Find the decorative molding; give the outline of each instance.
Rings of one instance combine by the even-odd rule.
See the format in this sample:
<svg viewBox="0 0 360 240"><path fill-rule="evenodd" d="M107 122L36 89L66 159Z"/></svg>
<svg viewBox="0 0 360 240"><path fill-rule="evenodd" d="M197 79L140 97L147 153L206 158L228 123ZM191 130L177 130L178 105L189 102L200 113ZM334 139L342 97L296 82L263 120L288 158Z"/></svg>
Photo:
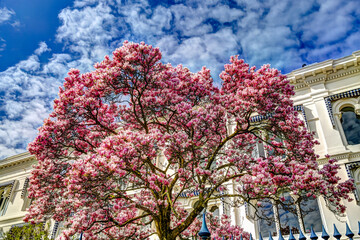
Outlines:
<svg viewBox="0 0 360 240"><path fill-rule="evenodd" d="M317 161L319 165L323 165L329 162L328 161L327 159L318 159Z"/></svg>
<svg viewBox="0 0 360 240"><path fill-rule="evenodd" d="M335 127L335 120L333 114L332 106L332 102L344 98L348 98L360 96L360 88L356 88L358 89L355 89L340 93L332 95L329 96L324 98L327 110L328 113L333 127Z"/></svg>
<svg viewBox="0 0 360 240"><path fill-rule="evenodd" d="M189 198L194 196L198 196L200 194L200 190L188 190L190 191L183 192L178 196L185 198Z"/></svg>
<svg viewBox="0 0 360 240"><path fill-rule="evenodd" d="M324 82L326 81L326 77L321 77L319 78L314 79L310 79L306 80L305 78L304 82L307 84L305 85L308 85L320 82Z"/></svg>
<svg viewBox="0 0 360 240"><path fill-rule="evenodd" d="M347 76L360 73L359 60L360 62L360 50L348 56L334 60L331 59L323 62L317 63L312 64L293 71L287 74L287 77L294 86L296 90L304 88L308 88L312 84L320 82L324 82L333 80ZM321 74L323 76L317 76Z"/></svg>
<svg viewBox="0 0 360 240"><path fill-rule="evenodd" d="M12 186L10 192L9 197L9 199L12 203L14 200L15 194L15 190L17 186L18 182L18 180L13 180Z"/></svg>
<svg viewBox="0 0 360 240"><path fill-rule="evenodd" d="M360 152L351 153L347 152L345 153L338 154L334 155L332 155L329 157L338 160L348 159L348 162L344 164L352 163L354 160L356 161L360 160ZM324 164L328 162L328 159L326 158L320 158L317 160L319 164Z"/></svg>
<svg viewBox="0 0 360 240"><path fill-rule="evenodd" d="M49 239L55 239L57 233L60 223L61 222L55 221L55 223L52 230L51 238Z"/></svg>
<svg viewBox="0 0 360 240"><path fill-rule="evenodd" d="M304 120L304 121L306 125L306 128L309 129L308 121L306 115L305 110L303 105L295 105L294 108L294 110L300 112L300 110L303 116Z"/></svg>
<svg viewBox="0 0 360 240"><path fill-rule="evenodd" d="M360 166L360 161L355 162L347 163L345 165L348 176L348 177L352 178L351 172L350 171L354 168L356 168Z"/></svg>
<svg viewBox="0 0 360 240"><path fill-rule="evenodd" d="M16 186L17 180L13 180L11 181L5 182L0 184L0 187L4 187L11 186L10 192L9 193L7 197L8 197L11 202L12 200L13 194Z"/></svg>
<svg viewBox="0 0 360 240"><path fill-rule="evenodd" d="M354 179L354 177L352 173L351 172L352 169L360 167L360 161L355 162L347 163L346 162L345 166L347 174L350 179ZM360 200L359 197L358 193L355 189L354 194L357 201L359 201Z"/></svg>
<svg viewBox="0 0 360 240"><path fill-rule="evenodd" d="M27 225L30 223L28 223L22 222L24 223L19 223L11 225L11 229L10 230L15 227L22 227Z"/></svg>
<svg viewBox="0 0 360 240"><path fill-rule="evenodd" d="M36 158L29 153L30 152L27 152L20 154L6 158L2 160L0 160L0 169L1 169L13 166L18 165L25 162L30 161L34 161L35 159Z"/></svg>
<svg viewBox="0 0 360 240"><path fill-rule="evenodd" d="M270 113L265 116L261 115L254 116L250 118L250 122L253 123L261 122L262 121L267 119L273 115ZM294 110L300 112L300 110L304 118L306 125L307 127L308 125L308 124L304 109L303 105L295 105L294 108Z"/></svg>
<svg viewBox="0 0 360 240"><path fill-rule="evenodd" d="M27 191L27 189L29 185L29 178L27 177L24 182L24 183L21 194L21 198L25 198Z"/></svg>
<svg viewBox="0 0 360 240"><path fill-rule="evenodd" d="M338 155L332 156L330 157L333 158L337 160L345 159L349 159L350 157L351 156L347 153L345 154Z"/></svg>
<svg viewBox="0 0 360 240"><path fill-rule="evenodd" d="M307 85L302 83L303 84L298 84L294 86L294 88L295 90L300 89L307 87Z"/></svg>
<svg viewBox="0 0 360 240"><path fill-rule="evenodd" d="M360 153L355 153L351 155L350 154L349 159L357 158L360 158Z"/></svg>
<svg viewBox="0 0 360 240"><path fill-rule="evenodd" d="M335 74L331 76L328 77L327 80L331 80L342 77L350 75L357 73L359 73L360 71L360 69L355 69L341 73Z"/></svg>
<svg viewBox="0 0 360 240"><path fill-rule="evenodd" d="M200 190L188 190L186 191L185 191L181 193L180 194L179 196L183 198L190 198L196 196L198 196L200 194ZM211 188L205 188L204 192L208 192ZM220 190L216 189L217 192L220 192L218 191Z"/></svg>

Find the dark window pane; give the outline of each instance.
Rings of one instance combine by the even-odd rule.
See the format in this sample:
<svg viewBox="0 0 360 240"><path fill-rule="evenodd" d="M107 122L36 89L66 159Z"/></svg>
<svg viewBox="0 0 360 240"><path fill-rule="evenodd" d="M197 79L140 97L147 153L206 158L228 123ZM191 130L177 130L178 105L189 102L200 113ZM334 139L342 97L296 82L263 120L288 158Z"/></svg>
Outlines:
<svg viewBox="0 0 360 240"><path fill-rule="evenodd" d="M305 228L306 232L310 232L311 228L312 225L315 232L320 232L322 231L322 224L319 207L318 206L317 200L313 198L301 202L301 207L303 214Z"/></svg>
<svg viewBox="0 0 360 240"><path fill-rule="evenodd" d="M298 218L296 214L296 209L295 204L293 199L289 194L285 194L283 204L278 204L280 220L281 224L281 231L283 235L289 235L290 233L290 227L292 228L291 229L294 234L298 234L300 229L298 221Z"/></svg>
<svg viewBox="0 0 360 240"><path fill-rule="evenodd" d="M211 213L213 213L213 216L219 217L219 208L217 206L213 206L210 210Z"/></svg>
<svg viewBox="0 0 360 240"><path fill-rule="evenodd" d="M259 231L261 232L262 236L269 236L270 232L272 236L276 236L276 229L274 219L273 207L270 201L268 200L263 200L257 210L257 214L259 215L258 225L259 223Z"/></svg>
<svg viewBox="0 0 360 240"><path fill-rule="evenodd" d="M294 200L289 194L285 194L285 201L277 204L280 219L281 231L283 235L289 235L291 227L293 234L299 234L300 228ZM301 209L306 232L309 233L312 225L315 232L321 232L322 223L319 209L316 198L306 198L301 201L300 205ZM276 236L276 229L274 219L273 206L269 200L263 200L261 205L258 209L258 214L260 219L258 220L259 230L263 236L268 236L270 232L274 236Z"/></svg>
<svg viewBox="0 0 360 240"><path fill-rule="evenodd" d="M341 121L344 133L345 133L346 139L349 145L351 145L360 144L360 116L356 115L354 112L354 108L348 107L346 107L341 110L342 112L342 116Z"/></svg>

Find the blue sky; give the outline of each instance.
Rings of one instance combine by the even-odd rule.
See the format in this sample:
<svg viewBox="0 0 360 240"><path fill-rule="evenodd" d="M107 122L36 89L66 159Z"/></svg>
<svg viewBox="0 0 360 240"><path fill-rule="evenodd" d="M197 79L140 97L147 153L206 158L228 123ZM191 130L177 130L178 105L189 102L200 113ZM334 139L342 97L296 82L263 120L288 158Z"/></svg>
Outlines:
<svg viewBox="0 0 360 240"><path fill-rule="evenodd" d="M357 0L303 0L299 1L287 0L278 1L248 0L187 0L158 1L138 0L74 0L0 0L0 159L24 151L28 143L34 139L38 128L51 111L53 99L57 97L58 87L62 84L64 76L70 68L77 68L84 72L91 71L94 63L100 61L126 40L137 42L143 41L154 46L159 46L163 53L163 61L175 65L180 63L194 71L199 71L203 65L209 67L215 80L218 81L218 75L231 55L239 55L252 65L260 66L267 63L287 73L306 64L342 57L360 49L360 10Z"/></svg>

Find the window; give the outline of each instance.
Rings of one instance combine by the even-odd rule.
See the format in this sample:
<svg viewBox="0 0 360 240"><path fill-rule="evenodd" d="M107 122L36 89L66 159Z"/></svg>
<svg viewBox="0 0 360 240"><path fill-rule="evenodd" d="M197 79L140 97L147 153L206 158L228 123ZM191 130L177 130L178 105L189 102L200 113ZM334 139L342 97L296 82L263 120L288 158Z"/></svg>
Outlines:
<svg viewBox="0 0 360 240"><path fill-rule="evenodd" d="M6 212L9 202L9 200L13 184L9 184L1 187L0 188L0 216L4 216Z"/></svg>
<svg viewBox="0 0 360 240"><path fill-rule="evenodd" d="M359 206L360 204L360 161L356 161L358 162L353 162L345 164L346 170L349 178L353 179L354 181L355 188L356 188L354 192L355 198Z"/></svg>
<svg viewBox="0 0 360 240"><path fill-rule="evenodd" d="M278 231L276 225L276 213L278 214L279 226L283 235L289 235L291 229L294 234L298 234L301 228L303 232L309 233L312 225L315 232L321 232L321 228L322 224L321 219L319 208L316 199L312 198L305 198L300 201L296 203L294 199L289 194L285 194L285 199L283 202L277 201L271 201L266 199L261 202L261 206L257 209L259 232L264 236L268 236L270 232L272 236L276 236ZM300 208L300 213L297 208L297 204ZM303 228L300 224L304 224Z"/></svg>
<svg viewBox="0 0 360 240"><path fill-rule="evenodd" d="M352 145L356 145L360 144L360 97L351 97L349 94L345 97L341 97L331 101L327 100L327 106L333 126L339 131L342 141L349 150L354 149ZM360 88L358 92L360 93Z"/></svg>
<svg viewBox="0 0 360 240"><path fill-rule="evenodd" d="M358 201L359 203L360 187L360 167L358 168L357 169L353 171L354 179L354 185L355 183L356 190Z"/></svg>
<svg viewBox="0 0 360 240"><path fill-rule="evenodd" d="M219 217L220 216L219 211L219 210L218 206L212 206L210 209L210 211L213 215L215 217Z"/></svg>
<svg viewBox="0 0 360 240"><path fill-rule="evenodd" d="M347 142L349 145L353 145L360 144L360 116L355 113L355 109L352 107L345 107L341 109L341 120L340 118L341 123Z"/></svg>

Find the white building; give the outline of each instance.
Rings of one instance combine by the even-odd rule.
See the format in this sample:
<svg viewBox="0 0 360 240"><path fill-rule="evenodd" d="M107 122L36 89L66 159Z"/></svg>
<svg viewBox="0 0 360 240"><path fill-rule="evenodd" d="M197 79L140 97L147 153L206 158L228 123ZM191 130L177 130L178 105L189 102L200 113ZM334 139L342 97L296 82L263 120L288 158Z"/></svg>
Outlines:
<svg viewBox="0 0 360 240"><path fill-rule="evenodd" d="M323 199L314 200L319 210L314 210L309 216L313 223L323 224L330 236L333 232L333 224L335 224L344 237L346 221L355 234L358 230L358 223L360 216L360 116L355 114L360 114L360 50L351 55L335 60L328 60L320 63L316 63L293 71L287 75L291 82L295 87L296 94L294 98L294 102L300 112L301 111L309 129L314 132L320 143L316 148L316 152L320 155L319 164L325 164L325 155L328 154L337 159L341 167L340 176L343 180L353 178L358 189L354 193L354 201L346 203L347 209L344 216L337 217L326 207ZM36 160L27 153L24 153L4 159L0 161L0 229L6 233L13 225L20 224L30 203L27 194L28 177L32 167ZM245 206L238 208L231 208L220 202L212 202L209 207L208 211L218 211L221 215L225 210L231 215L233 224L241 225L247 231L258 237L259 231L265 225L260 221L254 221L250 216L252 211ZM189 207L196 203L196 198L188 198L184 195L184 200ZM276 226L269 226L265 230L275 231ZM310 229L305 218L305 230ZM287 221L292 224L296 218ZM319 231L318 227L314 230Z"/></svg>
<svg viewBox="0 0 360 240"><path fill-rule="evenodd" d="M319 209L317 218L315 212L311 215L309 220L316 220L319 225L315 231L321 231L320 224L323 224L329 235L332 235L334 231L333 224L336 224L339 231L344 237L346 231L345 226L346 221L355 234L358 230L358 222L360 219L360 114L360 94L360 50L349 56L334 60L329 60L319 63L312 64L293 71L287 75L289 80L295 87L296 94L294 98L294 104L301 111L305 121L309 130L315 132L315 137L320 143L315 149L317 154L321 156L318 161L320 165L327 163L324 155L328 154L337 159L340 166L339 176L344 180L351 178L354 179L357 189L354 193L353 199L356 199L350 203L344 202L347 207L345 214L341 217L337 217L326 207L323 199L317 199ZM255 236L259 237L259 227L261 230L261 225L260 221L254 222L247 216L246 208L235 209L234 223L242 225L244 229L251 232ZM309 232L310 224L306 224L307 219L304 219L305 225L305 230Z"/></svg>
<svg viewBox="0 0 360 240"><path fill-rule="evenodd" d="M30 199L27 198L27 189L29 181L28 178L32 169L32 165L36 164L36 159L28 153L24 153L9 157L0 161L0 233L0 237L2 237L4 232L9 231L12 226L24 224L22 220L25 216L26 210L30 203Z"/></svg>
<svg viewBox="0 0 360 240"><path fill-rule="evenodd" d="M311 225L321 236L321 228L323 224L328 234L332 235L334 231L333 224L335 224L345 239L346 226L345 221L355 234L359 231L358 222L360 218L360 103L360 50L351 55L339 59L326 61L309 65L293 71L286 75L295 88L294 104L306 123L309 130L315 132L315 138L321 143L314 148L320 157L318 161L320 165L327 163L325 156L328 154L337 159L340 166L339 175L343 180L354 179L357 189L354 193L352 202L344 202L347 207L344 217L335 216L325 205L325 201L321 198L308 202L307 210L312 209L311 213L303 217L304 226L300 228L297 216L272 206L270 202L267 211L272 217L274 210L279 212L282 232L285 236L290 227L296 235L297 231L302 228L309 238ZM214 204L218 204L220 215L224 212L231 215L232 223L243 227L245 231L251 232L258 239L260 231L263 237L267 239L269 232L275 235L280 227L276 225L274 220L271 226L267 226L264 221L254 219L253 215L254 209L248 206L234 208L225 202L211 203L208 211L214 208ZM185 201L191 207L196 201L196 197Z"/></svg>

